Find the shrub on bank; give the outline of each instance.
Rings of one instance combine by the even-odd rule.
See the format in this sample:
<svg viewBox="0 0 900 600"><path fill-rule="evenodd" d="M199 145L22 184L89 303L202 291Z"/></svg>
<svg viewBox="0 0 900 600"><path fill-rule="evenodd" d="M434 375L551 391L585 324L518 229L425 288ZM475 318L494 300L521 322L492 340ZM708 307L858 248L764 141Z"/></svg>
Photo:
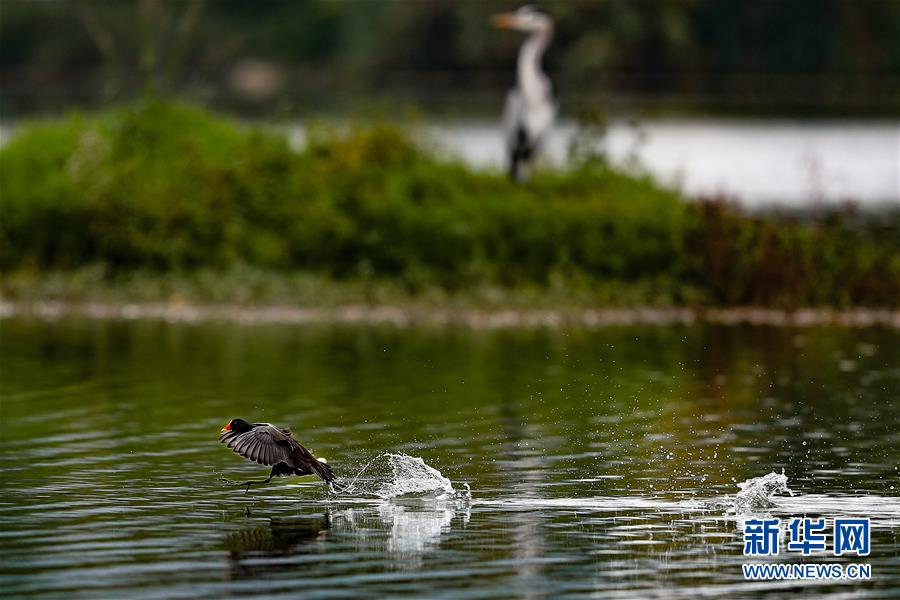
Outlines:
<svg viewBox="0 0 900 600"><path fill-rule="evenodd" d="M878 214L858 214L850 207L844 207L817 219L777 216L749 216L720 201L707 201L693 205L694 221L687 238L686 249L692 261L692 277L705 291L706 297L725 305L753 305L789 307L827 305L838 306L900 306L900 211Z"/></svg>
<svg viewBox="0 0 900 600"><path fill-rule="evenodd" d="M232 271L241 264L271 272L310 272L333 279L390 281L414 295L433 288L455 293L477 288L596 290L598 301L612 302L609 291L621 283L623 301L633 301L633 290L642 288L645 302L897 304L898 240L842 222L825 226L746 217L724 206L695 207L645 177L631 177L601 164L587 163L565 171L543 173L527 185L514 185L500 174L476 171L421 150L403 129L382 124L340 130L315 128L303 150L293 150L283 135L258 128L248 128L195 107L149 100L97 116L73 116L61 121L25 126L0 152L0 268L4 272L68 270L102 263L109 278L132 272Z"/></svg>

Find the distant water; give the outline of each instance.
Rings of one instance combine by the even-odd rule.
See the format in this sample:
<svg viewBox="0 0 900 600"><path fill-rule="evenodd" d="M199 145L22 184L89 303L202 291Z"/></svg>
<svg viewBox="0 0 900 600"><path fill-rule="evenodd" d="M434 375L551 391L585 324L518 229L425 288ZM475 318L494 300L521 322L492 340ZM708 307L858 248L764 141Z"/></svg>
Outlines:
<svg viewBox="0 0 900 600"><path fill-rule="evenodd" d="M161 598L399 596L494 598L584 596L631 598L784 596L785 590L840 597L897 597L900 573L900 332L882 329L685 326L615 326L590 330L416 328L77 320L39 321L15 317L0 319L0 588L8 597ZM872 518L871 582L783 583L743 580L742 525L747 514ZM260 478L267 470L240 458L217 442L220 427L235 416L287 425L342 476L337 494L318 483L284 478L246 492L219 481ZM817 555L807 562L852 563L852 558ZM804 560L792 552L783 561Z"/></svg>
<svg viewBox="0 0 900 600"><path fill-rule="evenodd" d="M661 120L632 124L614 121L608 129L605 148L612 161L620 166L637 165L658 177L662 182L679 187L692 196L728 196L750 207L772 205L793 207L854 201L864 206L888 204L900 207L900 121L781 121L759 120ZM474 165L501 168L505 159L501 132L495 123L456 123L432 127L431 133L449 153ZM546 151L550 162L560 164L566 160L575 130L573 123L561 123L547 141Z"/></svg>

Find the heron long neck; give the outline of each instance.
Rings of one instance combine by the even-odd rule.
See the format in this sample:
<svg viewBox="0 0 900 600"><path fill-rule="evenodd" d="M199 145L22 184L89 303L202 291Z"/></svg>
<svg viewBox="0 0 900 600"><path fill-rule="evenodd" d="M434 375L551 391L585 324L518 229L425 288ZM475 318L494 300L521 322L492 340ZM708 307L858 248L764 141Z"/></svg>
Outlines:
<svg viewBox="0 0 900 600"><path fill-rule="evenodd" d="M533 32L521 47L518 58L518 84L526 100L541 99L545 91L545 77L541 68L541 59L552 35L552 30L550 27Z"/></svg>

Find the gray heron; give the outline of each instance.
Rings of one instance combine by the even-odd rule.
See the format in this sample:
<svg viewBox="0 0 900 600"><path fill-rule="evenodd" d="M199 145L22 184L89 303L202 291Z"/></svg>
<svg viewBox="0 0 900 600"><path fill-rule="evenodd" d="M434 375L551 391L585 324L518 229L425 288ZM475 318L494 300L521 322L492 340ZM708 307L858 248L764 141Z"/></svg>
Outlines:
<svg viewBox="0 0 900 600"><path fill-rule="evenodd" d="M557 108L549 78L544 73L541 66L541 58L552 37L554 20L531 5L526 5L513 12L494 15L492 21L495 27L509 29L529 33L518 54L517 69L517 86L508 93L503 120L507 146L509 173L514 180L521 181L527 179L540 152L542 144L555 119Z"/></svg>

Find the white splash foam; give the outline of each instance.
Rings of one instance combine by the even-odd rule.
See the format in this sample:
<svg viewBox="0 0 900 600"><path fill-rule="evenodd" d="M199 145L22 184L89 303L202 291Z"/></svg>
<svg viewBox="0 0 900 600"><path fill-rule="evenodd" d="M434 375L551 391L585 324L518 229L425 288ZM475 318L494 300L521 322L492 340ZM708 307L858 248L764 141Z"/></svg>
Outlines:
<svg viewBox="0 0 900 600"><path fill-rule="evenodd" d="M428 498L442 500L469 501L471 497L469 486L465 484L465 490L457 491L449 480L440 471L429 465L421 458L401 454L388 453L380 455L363 467L354 479L347 485L338 489L338 493L372 495L385 500L400 498Z"/></svg>
<svg viewBox="0 0 900 600"><path fill-rule="evenodd" d="M385 454L392 473L391 479L382 483L376 494L385 499L414 495L419 496L433 496L454 495L455 491L449 479L445 477L436 469L426 464L422 458L399 454Z"/></svg>
<svg viewBox="0 0 900 600"><path fill-rule="evenodd" d="M786 475L772 472L764 476L750 479L737 485L742 490L735 496L733 508L736 514L744 514L756 512L774 507L771 496L778 493L794 494L787 486L788 479Z"/></svg>

